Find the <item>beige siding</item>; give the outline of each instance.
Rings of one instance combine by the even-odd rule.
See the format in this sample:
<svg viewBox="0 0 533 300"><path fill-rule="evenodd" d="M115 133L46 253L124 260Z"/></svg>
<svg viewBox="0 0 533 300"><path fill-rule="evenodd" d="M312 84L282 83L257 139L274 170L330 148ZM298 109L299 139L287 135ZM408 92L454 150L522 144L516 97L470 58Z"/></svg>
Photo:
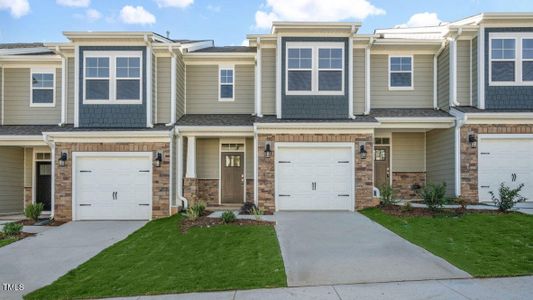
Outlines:
<svg viewBox="0 0 533 300"><path fill-rule="evenodd" d="M3 121L2 118L2 106L1 104L3 100L2 97L2 88L3 76L4 68L0 66L0 125L1 125Z"/></svg>
<svg viewBox="0 0 533 300"><path fill-rule="evenodd" d="M391 151L392 163L392 172L423 172L426 170L425 161L425 133L413 132L415 133L392 133L392 147Z"/></svg>
<svg viewBox="0 0 533 300"><path fill-rule="evenodd" d="M438 58L438 64L437 68L438 72L437 87L438 91L437 93L438 103L438 107L447 111L449 108L449 46L447 46L441 53Z"/></svg>
<svg viewBox="0 0 533 300"><path fill-rule="evenodd" d="M31 187L32 185L33 179L33 148L25 148L24 155L24 186L27 187Z"/></svg>
<svg viewBox="0 0 533 300"><path fill-rule="evenodd" d="M196 157L197 177L201 179L219 179L219 165L220 167L219 159L219 139L197 139L196 150Z"/></svg>
<svg viewBox="0 0 533 300"><path fill-rule="evenodd" d="M477 106L478 102L478 52L477 42L478 44L477 37L472 40L472 71L472 104L473 106Z"/></svg>
<svg viewBox="0 0 533 300"><path fill-rule="evenodd" d="M185 77L186 69L181 52L177 51L176 74L176 121L185 114L185 105L184 107L185 99Z"/></svg>
<svg viewBox="0 0 533 300"><path fill-rule="evenodd" d="M68 58L67 63L67 109L67 113L66 120L68 124L74 124L74 117L75 95L75 63L74 58Z"/></svg>
<svg viewBox="0 0 533 300"><path fill-rule="evenodd" d="M246 178L249 179L253 179L254 177L254 155L253 157L254 151L254 145L253 138L247 138L246 141Z"/></svg>
<svg viewBox="0 0 533 300"><path fill-rule="evenodd" d="M55 107L30 107L30 72L30 68L5 68L4 90L5 125L16 125L57 124L60 122L61 100L61 69L56 67L55 82Z"/></svg>
<svg viewBox="0 0 533 300"><path fill-rule="evenodd" d="M5 213L19 213L23 211L24 171L24 153L23 148L11 147L0 147L0 173L0 214Z"/></svg>
<svg viewBox="0 0 533 300"><path fill-rule="evenodd" d="M353 104L355 114L363 114L365 109L365 49L354 49L353 62L353 84L354 106Z"/></svg>
<svg viewBox="0 0 533 300"><path fill-rule="evenodd" d="M159 123L165 123L165 124L170 122L171 100L171 91L170 93L171 85L171 57L162 57L157 59L157 98L157 103L156 122Z"/></svg>
<svg viewBox="0 0 533 300"><path fill-rule="evenodd" d="M234 77L235 84L234 89L234 101L228 101L224 102L218 101L218 65L187 65L186 79L187 85L186 90L187 96L186 105L187 114L252 114L254 111L254 65L236 65Z"/></svg>
<svg viewBox="0 0 533 300"><path fill-rule="evenodd" d="M388 55L371 55L371 108L433 108L433 55L414 55L414 70L413 90L389 90Z"/></svg>
<svg viewBox="0 0 533 300"><path fill-rule="evenodd" d="M262 83L261 87L262 114L267 115L272 115L276 114L276 49L266 48L268 49L262 49L262 58L261 73L262 77L261 81Z"/></svg>
<svg viewBox="0 0 533 300"><path fill-rule="evenodd" d="M470 48L470 40L461 40L457 42L457 98L458 102L462 105L470 105L470 57L471 53Z"/></svg>
<svg viewBox="0 0 533 300"><path fill-rule="evenodd" d="M437 129L427 132L426 139L426 146L427 152L426 156L427 166L427 182L440 183L445 182L447 185L447 191L448 195L454 195L455 187L455 160L454 151L455 147L454 128L448 129Z"/></svg>

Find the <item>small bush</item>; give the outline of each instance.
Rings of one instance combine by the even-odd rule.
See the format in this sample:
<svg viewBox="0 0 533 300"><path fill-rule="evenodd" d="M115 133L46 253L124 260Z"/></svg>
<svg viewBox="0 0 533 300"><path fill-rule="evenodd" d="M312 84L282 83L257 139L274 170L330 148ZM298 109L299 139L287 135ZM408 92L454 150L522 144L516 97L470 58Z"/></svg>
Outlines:
<svg viewBox="0 0 533 300"><path fill-rule="evenodd" d="M240 214L252 215L253 214L252 211L257 208L255 204L251 202L245 202L241 208L240 209Z"/></svg>
<svg viewBox="0 0 533 300"><path fill-rule="evenodd" d="M254 215L256 220L260 220L262 215L264 215L264 211L261 209L254 206L251 211L251 214Z"/></svg>
<svg viewBox="0 0 533 300"><path fill-rule="evenodd" d="M221 217L223 222L227 224L228 223L234 222L236 220L236 216L235 216L234 212L230 211L224 211Z"/></svg>
<svg viewBox="0 0 533 300"><path fill-rule="evenodd" d="M188 208L185 214L186 218L193 221L199 218L200 216L199 211L193 207L192 206Z"/></svg>
<svg viewBox="0 0 533 300"><path fill-rule="evenodd" d="M394 191L391 185L389 184L385 184L379 188L380 192L380 201L383 206L394 204L397 201L393 200L394 195Z"/></svg>
<svg viewBox="0 0 533 300"><path fill-rule="evenodd" d="M521 184L516 188L511 188L507 186L502 182L500 185L498 192L499 197L496 197L493 191L489 192L493 201L496 205L500 211L505 212L513 208L516 203L526 201L527 199L519 194L525 184Z"/></svg>
<svg viewBox="0 0 533 300"><path fill-rule="evenodd" d="M461 210L466 210L468 202L464 197L460 196L453 201L458 205L460 205Z"/></svg>
<svg viewBox="0 0 533 300"><path fill-rule="evenodd" d="M22 231L23 225L18 223L10 222L12 223L8 223L4 224L3 229L4 234L8 236L12 236L17 235Z"/></svg>
<svg viewBox="0 0 533 300"><path fill-rule="evenodd" d="M437 184L430 183L420 189L419 194L422 198L425 205L426 204L430 210L437 210L441 209L446 202L446 183Z"/></svg>
<svg viewBox="0 0 533 300"><path fill-rule="evenodd" d="M206 204L204 202L200 201L195 203L192 205L192 208L198 212L198 216L200 216L204 215L206 208Z"/></svg>
<svg viewBox="0 0 533 300"><path fill-rule="evenodd" d="M41 214L44 208L44 204L42 203L34 203L36 204L31 204L27 206L24 210L25 216L30 219L34 220L36 222L38 221Z"/></svg>
<svg viewBox="0 0 533 300"><path fill-rule="evenodd" d="M405 212L409 212L413 210L412 204L409 202L405 202L403 206L402 205L401 210Z"/></svg>

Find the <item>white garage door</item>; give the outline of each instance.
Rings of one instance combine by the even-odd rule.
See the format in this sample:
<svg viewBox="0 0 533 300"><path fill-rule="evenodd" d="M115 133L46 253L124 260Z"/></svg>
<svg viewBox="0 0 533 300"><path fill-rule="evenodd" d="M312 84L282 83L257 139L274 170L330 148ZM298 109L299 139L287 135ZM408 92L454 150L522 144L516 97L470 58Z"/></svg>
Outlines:
<svg viewBox="0 0 533 300"><path fill-rule="evenodd" d="M94 153L87 153L79 154L75 153L75 178L74 187L75 191L74 208L76 220L146 220L151 218L152 196L151 186L152 176L151 153L114 153L110 154Z"/></svg>
<svg viewBox="0 0 533 300"><path fill-rule="evenodd" d="M354 210L354 179L353 154L351 144L340 145L334 144L315 146L309 143L301 146L278 144L276 155L276 184L277 210Z"/></svg>
<svg viewBox="0 0 533 300"><path fill-rule="evenodd" d="M502 182L510 186L515 187L521 183L525 184L521 194L530 201L533 201L533 138L494 138L480 137L478 153L479 153L479 168L478 172L479 196L480 201L491 201L491 197L488 191L494 191L496 195L499 187Z"/></svg>

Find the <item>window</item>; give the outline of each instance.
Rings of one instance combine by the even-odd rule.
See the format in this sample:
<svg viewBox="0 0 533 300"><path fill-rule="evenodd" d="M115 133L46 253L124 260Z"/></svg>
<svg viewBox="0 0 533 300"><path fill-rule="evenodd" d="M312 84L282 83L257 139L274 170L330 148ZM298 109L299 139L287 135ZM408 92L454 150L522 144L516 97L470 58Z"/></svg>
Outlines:
<svg viewBox="0 0 533 300"><path fill-rule="evenodd" d="M84 103L89 104L142 104L142 60L140 51L121 51L117 52L99 51L86 51L84 63Z"/></svg>
<svg viewBox="0 0 533 300"><path fill-rule="evenodd" d="M286 61L286 95L311 95L315 94L334 95L344 95L344 43L329 43L287 42Z"/></svg>
<svg viewBox="0 0 533 300"><path fill-rule="evenodd" d="M498 86L528 85L532 85L533 81L533 34L521 32L500 32L489 34L489 85Z"/></svg>
<svg viewBox="0 0 533 300"><path fill-rule="evenodd" d="M389 145L390 143L390 138L386 138L376 137L374 143L376 145Z"/></svg>
<svg viewBox="0 0 533 300"><path fill-rule="evenodd" d="M533 39L522 39L522 80L525 81L533 81Z"/></svg>
<svg viewBox="0 0 533 300"><path fill-rule="evenodd" d="M374 152L375 161L386 161L387 159L386 154L386 150L384 149L375 149Z"/></svg>
<svg viewBox="0 0 533 300"><path fill-rule="evenodd" d="M30 107L55 107L55 88L54 90L55 82L55 69L31 69L31 80Z"/></svg>
<svg viewBox="0 0 533 300"><path fill-rule="evenodd" d="M226 67L219 67L219 101L234 101L234 69Z"/></svg>
<svg viewBox="0 0 533 300"><path fill-rule="evenodd" d="M498 82L506 81L515 82L515 41L514 39L491 39L491 70L492 68L491 79L493 81L500 81Z"/></svg>
<svg viewBox="0 0 533 300"><path fill-rule="evenodd" d="M413 89L413 56L389 56L389 89Z"/></svg>
<svg viewBox="0 0 533 300"><path fill-rule="evenodd" d="M240 167L241 165L240 155L227 155L225 158L225 166L228 167Z"/></svg>

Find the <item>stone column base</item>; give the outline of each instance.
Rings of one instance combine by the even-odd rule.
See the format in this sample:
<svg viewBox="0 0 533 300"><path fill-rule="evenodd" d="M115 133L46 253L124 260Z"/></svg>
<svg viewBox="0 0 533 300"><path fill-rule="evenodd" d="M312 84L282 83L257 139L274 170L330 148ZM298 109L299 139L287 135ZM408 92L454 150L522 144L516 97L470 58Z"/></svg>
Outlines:
<svg viewBox="0 0 533 300"><path fill-rule="evenodd" d="M33 203L32 195L33 191L32 192L32 187L24 187L24 208L25 208L29 205Z"/></svg>
<svg viewBox="0 0 533 300"><path fill-rule="evenodd" d="M183 186L183 190L184 196L188 201L190 206L198 201L199 201L198 180L197 178L184 178Z"/></svg>

